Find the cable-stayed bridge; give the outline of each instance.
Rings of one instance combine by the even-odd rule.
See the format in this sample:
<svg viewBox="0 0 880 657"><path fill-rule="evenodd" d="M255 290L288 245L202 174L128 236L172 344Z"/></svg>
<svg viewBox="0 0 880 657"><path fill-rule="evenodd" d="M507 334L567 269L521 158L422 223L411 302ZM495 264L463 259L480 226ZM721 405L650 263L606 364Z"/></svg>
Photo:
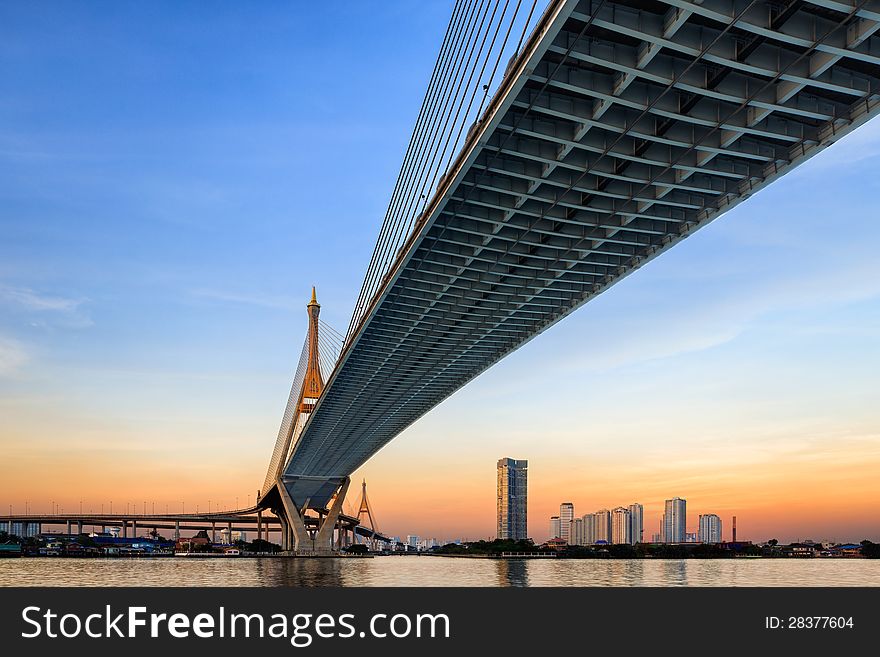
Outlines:
<svg viewBox="0 0 880 657"><path fill-rule="evenodd" d="M610 286L876 115L880 109L880 1L868 0L553 0L540 13L532 2L458 0L346 336L337 342L340 356L315 377L306 364L294 386L258 506L273 509L285 527L285 547L301 551L330 549L334 522L352 472L409 425L490 366ZM302 522L308 508L328 517L318 532L306 532ZM308 305L313 318L307 344L318 344L316 306Z"/></svg>
<svg viewBox="0 0 880 657"><path fill-rule="evenodd" d="M633 271L878 114L880 102L880 0L539 0L457 0L434 68L349 327L344 336L321 324L315 294L308 305L309 331L257 506L225 515L274 513L286 550L324 553L338 544L340 516L351 473L413 422L489 367Z"/></svg>

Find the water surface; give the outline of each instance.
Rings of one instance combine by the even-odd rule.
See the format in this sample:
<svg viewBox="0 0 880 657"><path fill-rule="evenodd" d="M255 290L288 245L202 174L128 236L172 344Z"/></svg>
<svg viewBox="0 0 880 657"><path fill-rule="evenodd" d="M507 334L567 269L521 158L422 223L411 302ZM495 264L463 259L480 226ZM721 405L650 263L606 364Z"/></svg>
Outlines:
<svg viewBox="0 0 880 657"><path fill-rule="evenodd" d="M612 560L495 560L409 556L364 559L244 558L208 559L180 558L98 559L24 558L0 559L0 586L419 586L477 586L481 587L570 586L880 586L880 560L854 559L752 559L674 560L670 559Z"/></svg>

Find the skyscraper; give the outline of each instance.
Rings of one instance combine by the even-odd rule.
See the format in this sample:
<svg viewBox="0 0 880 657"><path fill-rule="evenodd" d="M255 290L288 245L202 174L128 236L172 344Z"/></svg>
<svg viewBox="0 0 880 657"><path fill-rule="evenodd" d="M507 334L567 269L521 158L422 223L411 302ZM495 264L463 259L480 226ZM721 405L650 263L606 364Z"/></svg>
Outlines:
<svg viewBox="0 0 880 657"><path fill-rule="evenodd" d="M570 502L563 502L560 506L559 520L560 524L560 532L559 537L571 544L570 528L571 530L571 522L574 517L574 505Z"/></svg>
<svg viewBox="0 0 880 657"><path fill-rule="evenodd" d="M593 543L603 542L607 544L611 543L611 512L606 509L601 509L593 514L594 518L593 535Z"/></svg>
<svg viewBox="0 0 880 657"><path fill-rule="evenodd" d="M560 538L560 520L558 516L552 516L550 519L550 528L549 532L550 534L549 538L552 539L556 538Z"/></svg>
<svg viewBox="0 0 880 657"><path fill-rule="evenodd" d="M569 525L571 526L570 533L569 544L581 546L586 545L584 531L584 518L574 518Z"/></svg>
<svg viewBox="0 0 880 657"><path fill-rule="evenodd" d="M503 458L497 462L497 539L522 540L527 539L527 475L528 461Z"/></svg>
<svg viewBox="0 0 880 657"><path fill-rule="evenodd" d="M631 543L634 544L643 542L643 506L638 503L632 503L628 508L630 513L631 531Z"/></svg>
<svg viewBox="0 0 880 657"><path fill-rule="evenodd" d="M669 543L682 543L686 541L686 500L676 497L665 501L665 511L661 528L663 536L663 541Z"/></svg>
<svg viewBox="0 0 880 657"><path fill-rule="evenodd" d="M704 543L722 543L722 522L719 516L715 514L701 514L699 518L698 541Z"/></svg>
<svg viewBox="0 0 880 657"><path fill-rule="evenodd" d="M632 536L631 517L629 509L622 507L617 507L611 511L611 543L616 544L632 544Z"/></svg>
<svg viewBox="0 0 880 657"><path fill-rule="evenodd" d="M584 545L590 545L595 543L595 514L589 513L582 516L584 532Z"/></svg>

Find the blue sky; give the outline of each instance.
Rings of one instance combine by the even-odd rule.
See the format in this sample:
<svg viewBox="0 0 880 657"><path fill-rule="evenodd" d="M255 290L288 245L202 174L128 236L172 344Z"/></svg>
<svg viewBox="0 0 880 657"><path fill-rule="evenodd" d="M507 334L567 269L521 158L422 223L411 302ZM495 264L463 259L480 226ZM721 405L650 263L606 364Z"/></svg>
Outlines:
<svg viewBox="0 0 880 657"><path fill-rule="evenodd" d="M243 499L261 483L302 341L311 284L317 285L323 320L345 329L451 9L451 2L383 3L88 3L7 3L0 10L0 445L21 469L0 486L0 499L23 505L36 475L65 471L48 498L86 489L95 500L129 484L132 499ZM482 535L493 531L495 459L505 455L531 460L533 534L539 537L555 503L572 498L583 512L640 499L650 507L680 493L705 510L737 510L757 534L778 525L783 493L800 484L845 502L840 485L876 509L842 516L805 497L820 516L802 531L877 535L880 488L864 468L879 465L880 267L875 249L880 233L880 128L875 121L651 263L487 373L396 440L364 468L377 510L397 533ZM776 491L764 478L783 471L785 487L761 500L746 483Z"/></svg>

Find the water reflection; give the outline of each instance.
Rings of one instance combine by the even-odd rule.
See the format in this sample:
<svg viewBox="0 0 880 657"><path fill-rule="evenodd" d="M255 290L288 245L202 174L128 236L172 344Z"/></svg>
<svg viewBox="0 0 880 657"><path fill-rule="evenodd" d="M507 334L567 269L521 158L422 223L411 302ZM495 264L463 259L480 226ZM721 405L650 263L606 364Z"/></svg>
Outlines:
<svg viewBox="0 0 880 657"><path fill-rule="evenodd" d="M502 587L525 587L529 586L528 570L527 560L515 560L505 559L494 561L497 565L497 586Z"/></svg>
<svg viewBox="0 0 880 657"><path fill-rule="evenodd" d="M255 559L255 572L257 580L264 586L295 586L318 587L337 587L344 586L340 559Z"/></svg>
<svg viewBox="0 0 880 657"><path fill-rule="evenodd" d="M688 586L688 564L687 560L660 560L664 571L663 575L669 586Z"/></svg>
<svg viewBox="0 0 880 657"><path fill-rule="evenodd" d="M633 560L594 559L590 560L502 560L397 556L365 559L293 559L289 558L233 559L160 558L131 559L0 559L0 586L282 586L286 587L421 586L474 586L491 587L580 586L626 587L637 586L880 586L880 561L863 559L806 559L802 560L768 559L676 560L655 559Z"/></svg>

